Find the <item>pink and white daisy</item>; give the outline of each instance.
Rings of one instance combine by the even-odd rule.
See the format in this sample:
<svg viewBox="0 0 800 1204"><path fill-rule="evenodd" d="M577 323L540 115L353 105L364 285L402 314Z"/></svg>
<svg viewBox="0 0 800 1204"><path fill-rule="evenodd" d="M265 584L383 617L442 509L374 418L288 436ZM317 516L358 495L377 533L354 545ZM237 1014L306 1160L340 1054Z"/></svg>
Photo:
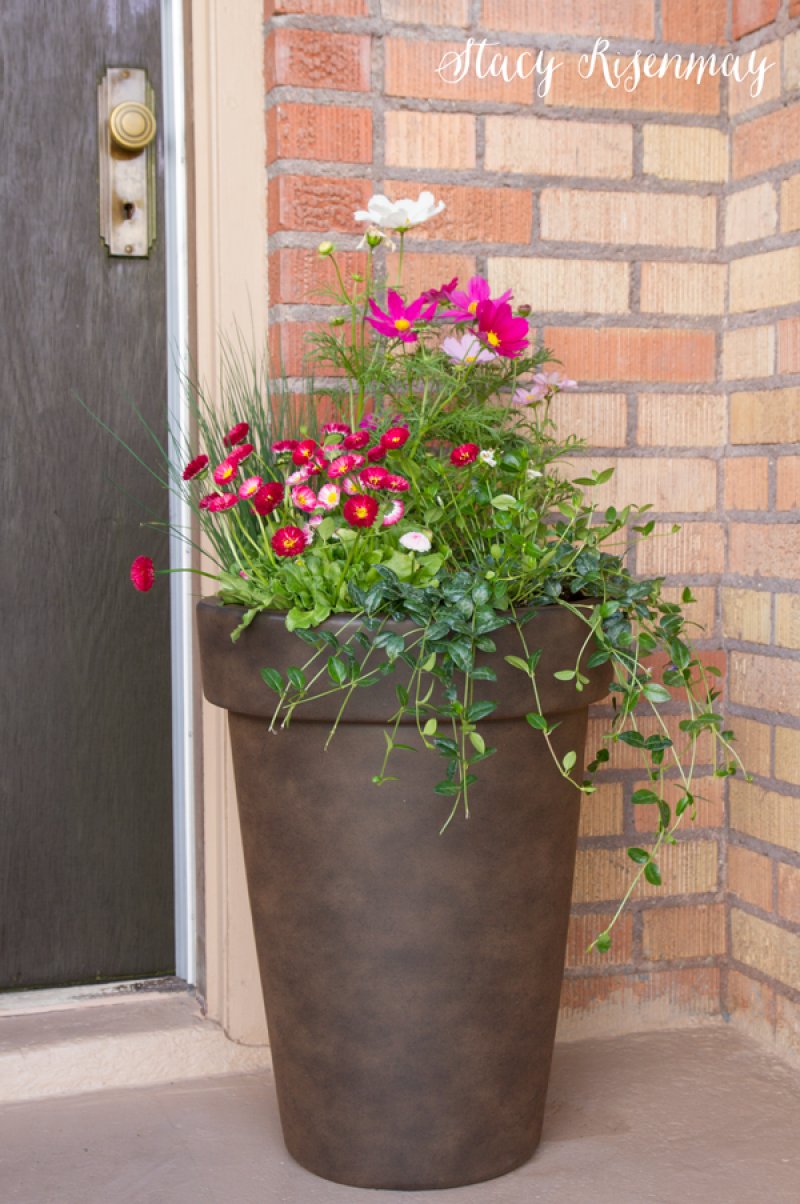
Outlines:
<svg viewBox="0 0 800 1204"><path fill-rule="evenodd" d="M312 513L317 506L317 494L309 486L301 484L292 489L292 503L299 509L306 513Z"/></svg>
<svg viewBox="0 0 800 1204"><path fill-rule="evenodd" d="M359 472L359 479L363 486L373 489L380 489L384 487L386 480L390 474L382 466L375 464L371 464Z"/></svg>
<svg viewBox="0 0 800 1204"><path fill-rule="evenodd" d="M328 511L335 509L339 502L341 494L339 487L331 482L327 482L320 487L317 497L318 504Z"/></svg>
<svg viewBox="0 0 800 1204"><path fill-rule="evenodd" d="M263 484L263 479L259 476L253 476L243 481L239 488L238 493L239 497L246 500L252 498L259 490Z"/></svg>
<svg viewBox="0 0 800 1204"><path fill-rule="evenodd" d="M294 486L306 482L312 474L308 466L304 466L289 474L286 479L288 486Z"/></svg>
<svg viewBox="0 0 800 1204"><path fill-rule="evenodd" d="M404 516L405 510L405 503L399 498L393 501L389 509L382 520L381 526L388 527L396 524Z"/></svg>
<svg viewBox="0 0 800 1204"><path fill-rule="evenodd" d="M398 474L387 474L383 484L382 488L390 492L394 492L403 493L408 491L410 487L409 481L405 478Z"/></svg>
<svg viewBox="0 0 800 1204"><path fill-rule="evenodd" d="M347 476L342 481L342 490L349 496L353 496L361 492L361 485L354 478Z"/></svg>
<svg viewBox="0 0 800 1204"><path fill-rule="evenodd" d="M421 532L413 531L407 533L400 537L399 542L403 547L411 551L422 553L430 552L431 546L431 542L428 536Z"/></svg>
<svg viewBox="0 0 800 1204"><path fill-rule="evenodd" d="M214 468L212 475L215 483L220 485L229 483L235 476L238 470L237 466L226 459Z"/></svg>
<svg viewBox="0 0 800 1204"><path fill-rule="evenodd" d="M345 435L345 436L351 434L351 429L349 425L341 422L329 422L322 425L321 430L322 434L330 434L339 433Z"/></svg>

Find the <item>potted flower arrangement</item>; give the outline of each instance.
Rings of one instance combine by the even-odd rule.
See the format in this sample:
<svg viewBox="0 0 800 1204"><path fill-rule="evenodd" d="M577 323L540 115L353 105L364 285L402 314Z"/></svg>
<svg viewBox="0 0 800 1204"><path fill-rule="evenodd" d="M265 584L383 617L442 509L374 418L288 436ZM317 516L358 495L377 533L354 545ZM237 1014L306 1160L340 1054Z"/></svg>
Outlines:
<svg viewBox="0 0 800 1204"><path fill-rule="evenodd" d="M218 595L197 605L204 688L208 700L228 709L249 886L283 1129L288 1149L301 1164L327 1178L357 1186L436 1189L492 1178L526 1161L539 1139L562 977L580 801L618 740L640 751L649 782L632 800L657 809L658 832L650 847L630 848L631 882L620 911L641 878L660 884L659 853L697 804L692 783L698 738L710 734L719 776L736 772L738 761L715 704L717 693L689 640L682 607L664 598L660 580L637 580L625 566L626 547L654 530L645 507L597 508L591 493L610 473L573 476L568 463L579 441L558 436L550 411L574 382L546 367L550 355L531 344L528 310L478 276L406 297L400 281L384 290L377 282L382 247L398 238L401 276L406 233L444 207L424 192L416 202L375 197L355 218L367 221L365 274L345 281L332 243L319 246L336 273L340 311L314 344L319 377L306 412L243 387L221 413L197 400L202 449L172 474L194 505L217 563ZM610 694L614 709L605 740L583 767L588 706ZM679 747L661 712L678 695L686 700ZM132 565L133 585L147 591L157 575L147 557ZM645 736L638 717L643 709L658 718L656 732ZM610 947L613 923L593 941L599 951Z"/></svg>

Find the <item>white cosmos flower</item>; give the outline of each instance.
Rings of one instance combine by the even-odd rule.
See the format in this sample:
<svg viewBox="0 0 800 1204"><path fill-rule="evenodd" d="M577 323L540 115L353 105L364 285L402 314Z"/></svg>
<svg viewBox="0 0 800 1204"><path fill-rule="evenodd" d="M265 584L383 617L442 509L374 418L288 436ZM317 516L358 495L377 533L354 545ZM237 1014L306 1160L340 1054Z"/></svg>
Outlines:
<svg viewBox="0 0 800 1204"><path fill-rule="evenodd" d="M431 541L423 532L409 532L400 537L399 543L408 550L423 553L430 551L431 547Z"/></svg>
<svg viewBox="0 0 800 1204"><path fill-rule="evenodd" d="M404 231L435 216L446 207L443 201L436 202L431 191L422 191L416 201L406 198L391 202L384 194L375 194L370 199L366 210L357 210L354 216L356 221L368 221L378 228L396 231Z"/></svg>
<svg viewBox="0 0 800 1204"><path fill-rule="evenodd" d="M479 460L484 463L492 467L496 466L496 449L484 449L479 452Z"/></svg>

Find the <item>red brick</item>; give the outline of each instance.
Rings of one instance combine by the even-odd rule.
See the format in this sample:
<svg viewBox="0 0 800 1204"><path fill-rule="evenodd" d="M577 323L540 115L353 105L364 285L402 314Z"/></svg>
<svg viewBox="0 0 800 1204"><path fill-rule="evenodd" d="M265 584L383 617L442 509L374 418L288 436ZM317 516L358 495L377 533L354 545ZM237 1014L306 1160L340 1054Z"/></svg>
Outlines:
<svg viewBox="0 0 800 1204"><path fill-rule="evenodd" d="M735 845L730 845L728 853L728 885L730 890L744 900L765 911L772 911L773 881L771 859L757 852Z"/></svg>
<svg viewBox="0 0 800 1204"><path fill-rule="evenodd" d="M738 1013L749 1013L748 1020L765 1021L769 1027L775 1024L775 992L773 987L752 978L730 967L727 977L727 990L724 1005L727 1012L734 1015Z"/></svg>
<svg viewBox="0 0 800 1204"><path fill-rule="evenodd" d="M781 863L778 867L778 893L779 899L778 910L783 917L795 923L800 923L800 869Z"/></svg>
<svg viewBox="0 0 800 1204"><path fill-rule="evenodd" d="M581 327L577 328L547 328L544 333L544 342L565 365L568 372L577 374L586 382L615 381L665 381L690 383L713 380L715 372L715 336L711 331L693 330L594 329Z"/></svg>
<svg viewBox="0 0 800 1204"><path fill-rule="evenodd" d="M316 332L329 330L328 324L317 322L272 322L269 328L269 347L271 363L274 371L284 373L288 376L302 376L309 371L308 355L313 351L307 337ZM326 375L341 375L334 372L326 366Z"/></svg>
<svg viewBox="0 0 800 1204"><path fill-rule="evenodd" d="M783 373L800 373L800 317L794 317L778 322L778 372Z"/></svg>
<svg viewBox="0 0 800 1204"><path fill-rule="evenodd" d="M725 459L725 510L760 510L768 508L769 475L769 463L766 457L758 457L744 456Z"/></svg>
<svg viewBox="0 0 800 1204"><path fill-rule="evenodd" d="M800 104L795 104L755 118L736 127L733 133L733 173L735 178L740 178L800 159Z"/></svg>
<svg viewBox="0 0 800 1204"><path fill-rule="evenodd" d="M437 218L416 228L413 234L414 240L445 239L467 243L529 243L531 238L532 216L532 196L526 189L465 187L438 184L431 187L436 199L445 201L446 208ZM385 180L385 193L392 199L418 196L423 186L419 178L412 180Z"/></svg>
<svg viewBox="0 0 800 1204"><path fill-rule="evenodd" d="M354 220L355 210L365 207L373 191L371 183L365 180L309 176L280 176L270 180L268 188L268 211L269 229L271 233L285 230L300 231L330 231L341 230L356 233L359 227Z"/></svg>
<svg viewBox="0 0 800 1204"><path fill-rule="evenodd" d="M776 508L780 510L800 510L800 456L782 456L777 463L777 475Z"/></svg>
<svg viewBox="0 0 800 1204"><path fill-rule="evenodd" d="M729 571L754 577L795 578L800 576L800 527L793 523L768 524L758 523L733 523L730 528Z"/></svg>
<svg viewBox="0 0 800 1204"><path fill-rule="evenodd" d="M447 83L437 71L446 54L463 52L464 42L423 41L418 38L390 38L385 39L385 90L388 95L432 99L490 101L506 103L529 104L533 98L535 78L523 79L515 78L508 83L501 77L488 76L482 80L471 70L459 83ZM508 56L510 70L514 69L517 57L524 52L531 53L529 48L503 46L492 52ZM530 62L526 61L525 67L530 68Z"/></svg>
<svg viewBox="0 0 800 1204"><path fill-rule="evenodd" d="M724 905L715 903L688 907L658 907L646 910L643 914L643 952L645 957L654 961L672 960L684 958L717 956L726 952L725 918Z"/></svg>
<svg viewBox="0 0 800 1204"><path fill-rule="evenodd" d="M313 88L330 88L353 92L365 92L370 90L370 37L351 34L326 33L322 37L318 31L282 28L273 30L265 40L265 82L267 91L278 85Z"/></svg>
<svg viewBox="0 0 800 1204"><path fill-rule="evenodd" d="M715 966L703 967L654 971L647 974L623 974L566 978L562 985L561 1010L564 1016L579 1016L590 1010L594 1012L603 1004L626 1009L634 1022L641 1021L644 1009L653 1004L661 1005L669 1018L680 1012L689 1015L719 1015L720 970Z"/></svg>
<svg viewBox="0 0 800 1204"><path fill-rule="evenodd" d="M699 5L696 0L662 0L662 34L664 41L688 43L701 46L724 43L725 37L727 10L727 0L705 0Z"/></svg>
<svg viewBox="0 0 800 1204"><path fill-rule="evenodd" d="M481 15L481 29L541 33L554 33L562 36L586 34L593 36L602 34L609 37L652 38L654 34L653 0L614 0L613 4L605 0L484 0Z"/></svg>
<svg viewBox="0 0 800 1204"><path fill-rule="evenodd" d="M338 289L338 281L330 258L320 256L316 250L304 248L281 248L269 254L269 304L296 304L307 303L331 305L339 303L337 298L330 296L325 290ZM337 262L347 285L353 272L364 272L367 254L355 252L338 252Z"/></svg>
<svg viewBox="0 0 800 1204"><path fill-rule="evenodd" d="M366 0L265 0L264 11L265 19L278 15L306 15L360 17L369 15L367 4Z"/></svg>
<svg viewBox="0 0 800 1204"><path fill-rule="evenodd" d="M642 77L634 91L626 91L624 86L612 87L606 82L601 63L595 63L593 73L586 79L579 72L581 56L576 54L558 55L563 65L553 76L552 86L545 99L545 104L553 106L568 106L636 112L644 111L698 114L718 114L720 110L719 78L706 74L698 85L695 75L690 80L678 79L670 71L662 78ZM612 70L615 54L612 46L607 53L609 66ZM620 71L624 71L631 57L621 56ZM589 68L588 62L584 68L584 76Z"/></svg>
<svg viewBox="0 0 800 1204"><path fill-rule="evenodd" d="M303 159L333 162L353 162L368 163L372 161L372 115L370 110L345 106L292 103L279 103L268 110L266 118L267 128L267 162L272 163L277 159Z"/></svg>
<svg viewBox="0 0 800 1204"><path fill-rule="evenodd" d="M696 818L692 821L689 812L685 813L683 829L689 832L695 828L721 828L724 822L724 780L710 777L697 779L692 786L692 793L696 800ZM631 808L633 814L634 828L637 833L656 833L658 825L658 809L653 805L634 804ZM667 783L663 799L673 807L684 792L679 781ZM634 783L634 789L655 789L653 783L645 780ZM704 664L708 659L708 655L704 651L703 656Z"/></svg>
<svg viewBox="0 0 800 1204"><path fill-rule="evenodd" d="M595 951L590 954L586 952L592 941L605 929L612 918L612 912L604 913L584 913L571 916L568 935L566 965L571 968L587 966L604 966L624 964L631 961L633 940L632 914L627 913L622 916L613 929L611 947L605 954Z"/></svg>
<svg viewBox="0 0 800 1204"><path fill-rule="evenodd" d="M733 36L735 40L740 38L773 22L778 14L780 0L733 0Z"/></svg>
<svg viewBox="0 0 800 1204"><path fill-rule="evenodd" d="M789 11L788 15L790 19L793 19L800 16L800 0L790 0Z"/></svg>
<svg viewBox="0 0 800 1204"><path fill-rule="evenodd" d="M409 24L464 26L469 23L469 7L468 0L438 0L432 5L429 0L381 0L379 7L383 20Z"/></svg>

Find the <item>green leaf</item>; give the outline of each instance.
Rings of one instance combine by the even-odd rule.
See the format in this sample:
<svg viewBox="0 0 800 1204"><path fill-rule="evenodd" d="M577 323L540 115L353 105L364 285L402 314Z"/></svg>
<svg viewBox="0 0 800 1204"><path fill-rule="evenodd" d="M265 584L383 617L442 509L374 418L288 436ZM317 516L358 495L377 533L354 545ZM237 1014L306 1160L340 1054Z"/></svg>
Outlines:
<svg viewBox="0 0 800 1204"><path fill-rule="evenodd" d="M575 670L561 670L555 672L553 675L555 679L562 681L572 681L575 677Z"/></svg>
<svg viewBox="0 0 800 1204"><path fill-rule="evenodd" d="M654 861L650 861L645 867L644 876L649 883L656 886L662 885L662 880L660 872L657 865Z"/></svg>
<svg viewBox="0 0 800 1204"><path fill-rule="evenodd" d="M618 734L617 739L631 747L638 748L645 748L645 740L639 731L625 731Z"/></svg>
<svg viewBox="0 0 800 1204"><path fill-rule="evenodd" d="M492 714L497 709L497 704L489 700L475 702L469 706L466 715L468 722L476 723Z"/></svg>
<svg viewBox="0 0 800 1204"><path fill-rule="evenodd" d="M500 511L508 511L513 509L517 509L519 504L514 496L510 494L497 494L491 500L491 506Z"/></svg>
<svg viewBox="0 0 800 1204"><path fill-rule="evenodd" d="M646 850L638 847L631 847L627 849L627 854L631 860L638 864L646 864L649 860L649 855Z"/></svg>
<svg viewBox="0 0 800 1204"><path fill-rule="evenodd" d="M395 688L396 696L400 705L404 708L408 703L409 697L407 689L401 685L397 684Z"/></svg>
<svg viewBox="0 0 800 1204"><path fill-rule="evenodd" d="M432 717L427 720L422 729L423 735L427 737L432 736L436 733L438 727L438 723L437 719Z"/></svg>
<svg viewBox="0 0 800 1204"><path fill-rule="evenodd" d="M524 660L520 657L515 655L507 655L503 658L508 664L528 674L528 666Z"/></svg>
<svg viewBox="0 0 800 1204"><path fill-rule="evenodd" d="M470 732L468 737L474 749L480 754L485 753L486 747L483 737L477 732Z"/></svg>
<svg viewBox="0 0 800 1204"><path fill-rule="evenodd" d="M461 786L457 783L452 781L444 780L439 782L434 786L434 790L437 794L453 796L459 794L461 790Z"/></svg>
<svg viewBox="0 0 800 1204"><path fill-rule="evenodd" d="M548 731L549 727L548 720L542 715L535 713L528 713L525 717L530 726L537 730Z"/></svg>
<svg viewBox="0 0 800 1204"><path fill-rule="evenodd" d="M631 801L634 805L645 804L658 804L660 796L653 791L648 789L640 789L633 792Z"/></svg>
<svg viewBox="0 0 800 1204"><path fill-rule="evenodd" d="M332 656L327 660L327 671L332 681L337 685L344 685L348 678L347 669L340 659Z"/></svg>
<svg viewBox="0 0 800 1204"><path fill-rule="evenodd" d="M436 664L436 653L432 652L426 659L421 666L421 670L428 672L432 671Z"/></svg>
<svg viewBox="0 0 800 1204"><path fill-rule="evenodd" d="M287 677L292 686L297 690L303 690L307 684L305 675L301 669L296 667L289 667L287 670Z"/></svg>
<svg viewBox="0 0 800 1204"><path fill-rule="evenodd" d="M459 751L458 746L455 740L446 737L436 736L433 741L436 748L442 753L453 756L457 756Z"/></svg>
<svg viewBox="0 0 800 1204"><path fill-rule="evenodd" d="M473 680L484 680L494 682L498 681L496 671L487 666L477 666L471 672L471 676Z"/></svg>
<svg viewBox="0 0 800 1204"><path fill-rule="evenodd" d="M663 686L658 683L652 682L647 682L642 689L642 693L647 700L653 703L662 703L670 701L671 696L668 690Z"/></svg>
<svg viewBox="0 0 800 1204"><path fill-rule="evenodd" d="M562 766L566 773L570 772L577 762L577 753L573 750L569 750L564 756L562 760Z"/></svg>
<svg viewBox="0 0 800 1204"><path fill-rule="evenodd" d="M269 688L278 693L282 693L284 689L284 682L280 672L272 668L266 668L261 670L261 677Z"/></svg>
<svg viewBox="0 0 800 1204"><path fill-rule="evenodd" d="M611 946L611 937L610 933L606 931L598 935L594 942L596 949L600 952L605 952L609 950Z"/></svg>

